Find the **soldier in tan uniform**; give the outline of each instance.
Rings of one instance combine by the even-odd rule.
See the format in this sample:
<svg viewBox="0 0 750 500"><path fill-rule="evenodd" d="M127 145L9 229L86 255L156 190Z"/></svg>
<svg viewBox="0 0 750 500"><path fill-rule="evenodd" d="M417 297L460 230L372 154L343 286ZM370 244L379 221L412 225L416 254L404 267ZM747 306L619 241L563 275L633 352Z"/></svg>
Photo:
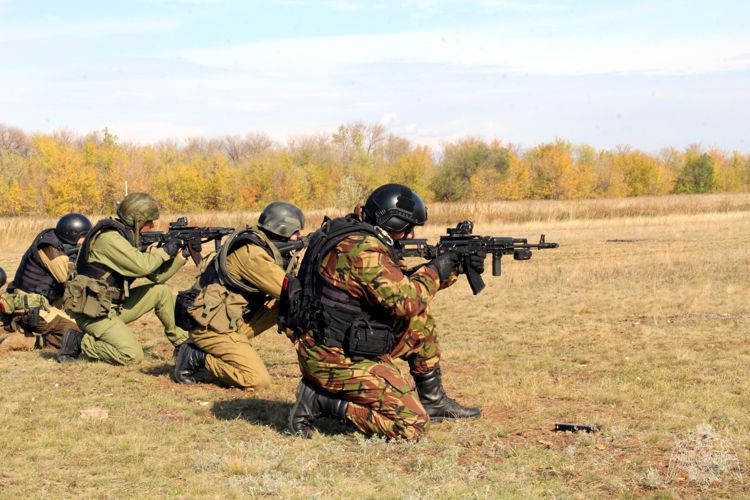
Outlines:
<svg viewBox="0 0 750 500"><path fill-rule="evenodd" d="M211 375L224 384L250 390L270 386L271 378L263 362L249 341L276 324L278 307L277 302L286 273L296 266L296 250L302 247L300 232L304 227L304 216L300 209L286 202L273 202L262 211L257 225L236 233L224 243L219 253L202 274L194 291L194 299L186 307L190 340L182 346L178 352L174 374L175 382L190 384L195 383L194 373L203 366Z"/></svg>
<svg viewBox="0 0 750 500"><path fill-rule="evenodd" d="M70 275L72 265L71 258L77 254L78 248L92 225L88 218L79 213L69 213L59 219L55 227L44 230L38 234L22 258L13 281L8 286L8 293L0 306L11 318L11 328L16 330L0 345L0 349L27 350L47 347L60 348L64 334L67 330L79 331L77 325L61 308L61 304L65 285Z"/></svg>

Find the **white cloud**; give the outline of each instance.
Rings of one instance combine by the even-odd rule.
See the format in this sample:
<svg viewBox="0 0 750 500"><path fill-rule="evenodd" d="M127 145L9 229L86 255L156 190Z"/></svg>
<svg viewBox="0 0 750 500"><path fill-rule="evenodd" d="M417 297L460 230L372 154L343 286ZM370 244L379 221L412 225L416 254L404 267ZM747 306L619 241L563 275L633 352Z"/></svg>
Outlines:
<svg viewBox="0 0 750 500"><path fill-rule="evenodd" d="M389 112L384 114L379 123L384 126L388 126L396 123L399 121L398 114L394 112Z"/></svg>
<svg viewBox="0 0 750 500"><path fill-rule="evenodd" d="M170 122L161 122L129 121L127 122L117 122L106 125L109 131L120 138L121 140L145 144L150 143L154 143L155 139L165 140L170 138L179 141L192 137L204 137L208 136L205 129L197 126L188 126Z"/></svg>
<svg viewBox="0 0 750 500"><path fill-rule="evenodd" d="M456 65L471 68L487 68L515 74L546 75L577 75L611 73L685 74L749 69L750 36L716 36L709 38L690 36L662 41L632 37L580 36L538 37L507 36L500 31L447 31L380 35L316 37L255 42L193 51L181 54L189 60L206 66L263 73L279 76L331 72L359 65L393 63Z"/></svg>
<svg viewBox="0 0 750 500"><path fill-rule="evenodd" d="M36 20L32 23L21 22L5 23L0 18L0 42L17 41L32 41L56 38L68 38L87 39L96 38L103 35L121 35L151 33L159 33L177 28L180 24L173 20L163 19L102 19L78 20L49 18L47 19ZM0 4L0 12L2 9L2 4Z"/></svg>

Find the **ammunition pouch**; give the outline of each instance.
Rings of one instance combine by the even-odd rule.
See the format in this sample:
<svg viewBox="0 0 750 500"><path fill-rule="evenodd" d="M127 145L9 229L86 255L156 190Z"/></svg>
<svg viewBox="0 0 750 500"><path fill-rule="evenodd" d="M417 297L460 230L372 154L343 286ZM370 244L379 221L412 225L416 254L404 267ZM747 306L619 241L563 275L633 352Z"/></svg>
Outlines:
<svg viewBox="0 0 750 500"><path fill-rule="evenodd" d="M30 307L24 317L24 322L28 327L32 329L36 329L39 325L40 317L40 307Z"/></svg>
<svg viewBox="0 0 750 500"><path fill-rule="evenodd" d="M388 353L392 350L394 343L393 329L391 325L373 319L369 313L363 310L357 301L349 300L348 294L330 287L325 287L322 291L322 296L320 300L321 310L321 326L312 331L316 341L330 347L341 347L347 355L353 358L375 358Z"/></svg>
<svg viewBox="0 0 750 500"><path fill-rule="evenodd" d="M175 322L176 326L184 330L189 331L196 327L196 324L188 312L188 310L194 303L201 290L200 288L192 288L178 292L175 302Z"/></svg>
<svg viewBox="0 0 750 500"><path fill-rule="evenodd" d="M394 336L389 326L375 321L371 321L365 318L361 318L352 324L348 330L346 338L345 351L350 357L355 357L360 356L366 358L378 357L387 354L392 350L394 342Z"/></svg>
<svg viewBox="0 0 750 500"><path fill-rule="evenodd" d="M221 284L213 283L199 290L191 305L186 308L187 313L194 322L194 327L207 328L219 333L226 333L238 331L243 322L243 316L248 305L247 300L240 294L231 291Z"/></svg>
<svg viewBox="0 0 750 500"><path fill-rule="evenodd" d="M126 297L124 291L111 285L104 279L95 279L85 275L79 274L66 283L62 306L66 311L84 315L93 319L106 317L112 307L123 303Z"/></svg>

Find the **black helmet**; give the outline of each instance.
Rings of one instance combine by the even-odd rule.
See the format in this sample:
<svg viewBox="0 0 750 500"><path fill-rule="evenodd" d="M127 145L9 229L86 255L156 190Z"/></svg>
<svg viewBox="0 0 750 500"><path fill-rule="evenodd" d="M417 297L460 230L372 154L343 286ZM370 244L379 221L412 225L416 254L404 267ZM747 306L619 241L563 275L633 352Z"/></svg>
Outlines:
<svg viewBox="0 0 750 500"><path fill-rule="evenodd" d="M301 210L292 204L285 202L273 202L264 208L258 219L258 226L268 232L283 238L290 238L295 232L300 231L304 228L304 216Z"/></svg>
<svg viewBox="0 0 750 500"><path fill-rule="evenodd" d="M4 286L7 281L7 275L4 269L2 268L0 268L0 287Z"/></svg>
<svg viewBox="0 0 750 500"><path fill-rule="evenodd" d="M368 198L363 209L365 221L389 231L396 232L407 232L414 226L421 226L427 221L427 208L419 196L408 187L398 184L386 184L375 189Z"/></svg>
<svg viewBox="0 0 750 500"><path fill-rule="evenodd" d="M82 214L74 212L65 215L59 219L54 231L58 238L65 243L72 245L76 245L80 237L85 234L91 229L92 225L89 219Z"/></svg>

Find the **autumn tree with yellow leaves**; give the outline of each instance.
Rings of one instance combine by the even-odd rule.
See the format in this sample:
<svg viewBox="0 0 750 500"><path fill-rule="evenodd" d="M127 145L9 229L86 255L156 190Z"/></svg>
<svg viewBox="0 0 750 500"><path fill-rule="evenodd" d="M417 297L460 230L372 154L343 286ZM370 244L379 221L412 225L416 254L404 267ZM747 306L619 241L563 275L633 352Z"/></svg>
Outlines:
<svg viewBox="0 0 750 500"><path fill-rule="evenodd" d="M354 122L340 126L334 133L293 137L283 146L260 132L211 139L199 138L142 145L121 142L107 129L80 137L65 131L29 135L14 127L0 126L0 215L60 215L71 210L95 214L111 214L126 191L147 191L156 196L165 212L227 211L257 209L274 200L287 200L303 208L324 207L350 208L381 183L396 182L409 185L429 201L481 201L533 199L573 199L750 190L750 156L737 151L704 150L696 144L683 150L667 147L654 155L625 145L607 151L559 139L524 149L518 145L470 137L444 143L437 151L389 133L383 125Z"/></svg>

